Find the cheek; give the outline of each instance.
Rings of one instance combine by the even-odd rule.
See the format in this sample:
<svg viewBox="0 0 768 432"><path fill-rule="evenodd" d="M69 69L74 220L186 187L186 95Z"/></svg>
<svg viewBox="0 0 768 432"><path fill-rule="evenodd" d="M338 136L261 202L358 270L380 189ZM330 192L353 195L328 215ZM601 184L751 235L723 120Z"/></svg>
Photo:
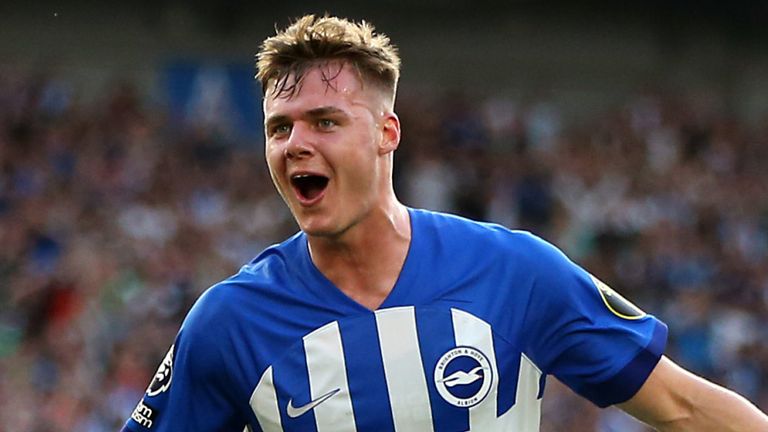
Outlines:
<svg viewBox="0 0 768 432"><path fill-rule="evenodd" d="M270 176L274 184L280 189L279 184L279 174L284 171L284 165L283 158L281 157L278 149L268 147L265 152L265 157Z"/></svg>
<svg viewBox="0 0 768 432"><path fill-rule="evenodd" d="M277 170L280 167L282 158L280 156L279 149L274 146L267 145L265 149L265 158L270 172Z"/></svg>
<svg viewBox="0 0 768 432"><path fill-rule="evenodd" d="M351 181L351 187L363 193L367 193L371 189L372 185L376 183L379 175L378 158L375 152L370 149L359 149L352 154L348 155L348 163L346 164Z"/></svg>

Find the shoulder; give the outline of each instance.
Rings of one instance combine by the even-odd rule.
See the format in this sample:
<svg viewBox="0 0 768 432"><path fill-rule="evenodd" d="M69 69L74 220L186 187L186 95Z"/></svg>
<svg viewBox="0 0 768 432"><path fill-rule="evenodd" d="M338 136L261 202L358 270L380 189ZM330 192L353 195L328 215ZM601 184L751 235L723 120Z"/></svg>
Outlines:
<svg viewBox="0 0 768 432"><path fill-rule="evenodd" d="M296 235L281 243L267 248L251 261L241 267L237 273L211 286L202 293L190 310L182 326L182 332L198 334L214 334L227 331L230 327L240 325L243 315L258 311L263 304L278 295L291 276L288 267L298 249L298 243L303 237Z"/></svg>
<svg viewBox="0 0 768 432"><path fill-rule="evenodd" d="M508 258L537 262L548 259L559 260L565 258L564 254L552 244L538 236L527 231L510 229L498 224L476 221L455 215L424 210L412 210L411 213L414 218L414 227L422 234L437 245L449 247L456 250L473 251L484 254L488 257L501 254Z"/></svg>

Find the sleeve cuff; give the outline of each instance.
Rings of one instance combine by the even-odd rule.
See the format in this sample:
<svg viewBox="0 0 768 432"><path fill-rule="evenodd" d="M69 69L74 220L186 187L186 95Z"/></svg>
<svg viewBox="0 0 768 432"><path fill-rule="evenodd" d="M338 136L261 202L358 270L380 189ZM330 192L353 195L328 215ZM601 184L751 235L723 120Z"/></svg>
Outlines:
<svg viewBox="0 0 768 432"><path fill-rule="evenodd" d="M642 350L623 368L610 379L581 389L581 394L601 408L627 401L641 388L660 359L666 346L668 330L666 325L662 321L657 321L651 339L647 346Z"/></svg>

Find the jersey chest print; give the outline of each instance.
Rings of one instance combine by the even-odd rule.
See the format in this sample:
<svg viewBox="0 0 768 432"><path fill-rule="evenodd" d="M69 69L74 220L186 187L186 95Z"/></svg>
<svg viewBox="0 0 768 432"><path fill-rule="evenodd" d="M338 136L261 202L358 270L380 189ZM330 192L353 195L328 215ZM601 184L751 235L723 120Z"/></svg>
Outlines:
<svg viewBox="0 0 768 432"><path fill-rule="evenodd" d="M495 430L538 431L540 403L539 392L541 372L527 357L503 340L494 340L491 325L460 309L416 308L409 306L379 310L371 316L333 322L307 335L285 355L267 368L251 396L250 404L264 432L293 431L346 431L369 430L425 431ZM499 394L499 384L517 390L506 396Z"/></svg>

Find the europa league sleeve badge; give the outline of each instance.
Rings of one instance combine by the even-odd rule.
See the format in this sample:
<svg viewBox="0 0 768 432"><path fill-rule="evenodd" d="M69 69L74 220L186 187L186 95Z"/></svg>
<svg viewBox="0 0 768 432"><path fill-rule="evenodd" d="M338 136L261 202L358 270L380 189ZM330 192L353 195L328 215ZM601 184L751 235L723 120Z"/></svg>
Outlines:
<svg viewBox="0 0 768 432"><path fill-rule="evenodd" d="M646 313L607 285L592 275L590 275L605 305L614 315L627 320L635 320L644 318Z"/></svg>

